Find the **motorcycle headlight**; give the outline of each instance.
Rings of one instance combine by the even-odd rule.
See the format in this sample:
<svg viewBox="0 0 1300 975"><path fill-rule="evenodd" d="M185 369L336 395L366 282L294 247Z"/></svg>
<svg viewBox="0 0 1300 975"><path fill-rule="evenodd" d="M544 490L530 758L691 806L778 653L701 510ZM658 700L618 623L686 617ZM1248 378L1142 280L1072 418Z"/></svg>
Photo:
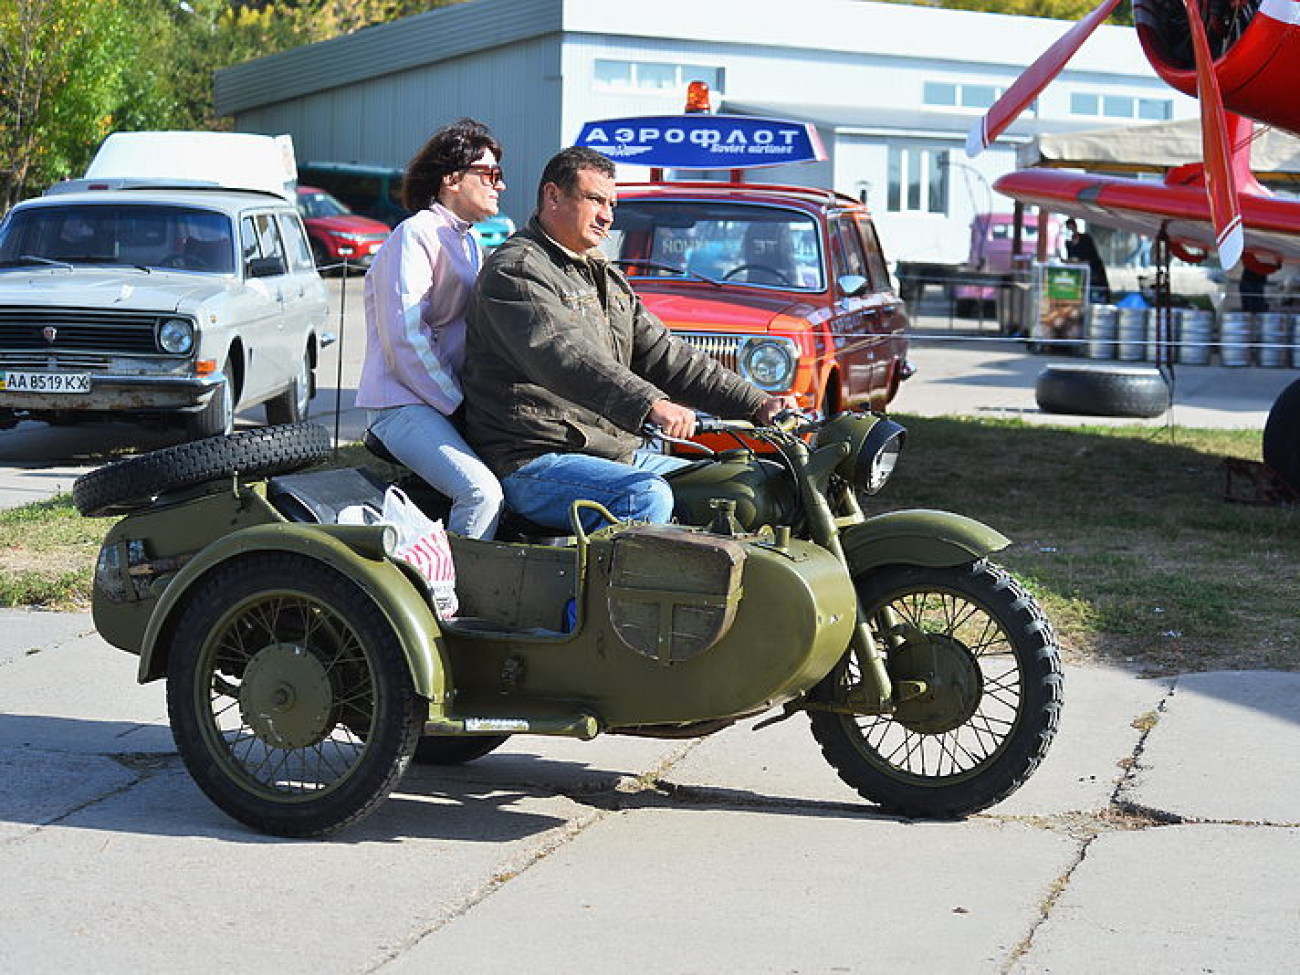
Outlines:
<svg viewBox="0 0 1300 975"><path fill-rule="evenodd" d="M792 385L798 361L798 348L790 338L765 338L747 340L738 352L737 364L739 373L760 388L769 391L784 391Z"/></svg>
<svg viewBox="0 0 1300 975"><path fill-rule="evenodd" d="M163 321L158 334L158 344L166 352L174 354L184 354L190 352L193 347L194 328L192 322L185 319L174 318Z"/></svg>
<svg viewBox="0 0 1300 975"><path fill-rule="evenodd" d="M825 424L817 433L814 443L817 448L844 442L849 448L846 455L836 467L836 472L856 490L866 494L875 494L885 485L893 471L906 439L906 429L896 422L867 413L843 413Z"/></svg>

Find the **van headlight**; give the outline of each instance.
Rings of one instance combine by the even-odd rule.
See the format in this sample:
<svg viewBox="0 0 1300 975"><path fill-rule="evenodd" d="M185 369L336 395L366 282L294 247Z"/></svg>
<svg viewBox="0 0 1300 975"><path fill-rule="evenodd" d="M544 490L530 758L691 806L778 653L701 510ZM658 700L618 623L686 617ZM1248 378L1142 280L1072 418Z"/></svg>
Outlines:
<svg viewBox="0 0 1300 975"><path fill-rule="evenodd" d="M793 383L798 362L798 348L792 339L764 337L748 339L740 348L737 359L738 372L755 385L767 391L782 391L790 388Z"/></svg>
<svg viewBox="0 0 1300 975"><path fill-rule="evenodd" d="M194 331L193 323L189 320L177 318L171 318L163 321L158 334L158 342L163 351L173 354L185 354L191 351L193 347Z"/></svg>

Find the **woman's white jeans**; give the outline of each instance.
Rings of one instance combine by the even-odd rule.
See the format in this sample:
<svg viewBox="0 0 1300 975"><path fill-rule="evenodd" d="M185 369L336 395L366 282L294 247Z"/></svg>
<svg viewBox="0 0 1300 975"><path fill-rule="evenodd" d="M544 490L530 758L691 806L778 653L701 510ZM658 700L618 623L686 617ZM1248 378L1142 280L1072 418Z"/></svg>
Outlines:
<svg viewBox="0 0 1300 975"><path fill-rule="evenodd" d="M468 537L493 538L505 503L502 488L496 477L477 456L445 415L429 405L414 404L369 412L369 425L391 454L435 489L450 498L452 504L446 530Z"/></svg>

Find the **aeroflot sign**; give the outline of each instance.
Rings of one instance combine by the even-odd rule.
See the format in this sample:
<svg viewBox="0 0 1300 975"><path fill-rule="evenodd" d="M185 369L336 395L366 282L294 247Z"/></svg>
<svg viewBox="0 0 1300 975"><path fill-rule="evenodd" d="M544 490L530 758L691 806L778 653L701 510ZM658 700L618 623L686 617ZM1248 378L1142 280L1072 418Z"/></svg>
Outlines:
<svg viewBox="0 0 1300 975"><path fill-rule="evenodd" d="M576 143L596 150L618 161L658 167L715 169L747 167L824 160L826 154L816 130L811 124L752 117L693 114L677 116L648 116L587 122Z"/></svg>

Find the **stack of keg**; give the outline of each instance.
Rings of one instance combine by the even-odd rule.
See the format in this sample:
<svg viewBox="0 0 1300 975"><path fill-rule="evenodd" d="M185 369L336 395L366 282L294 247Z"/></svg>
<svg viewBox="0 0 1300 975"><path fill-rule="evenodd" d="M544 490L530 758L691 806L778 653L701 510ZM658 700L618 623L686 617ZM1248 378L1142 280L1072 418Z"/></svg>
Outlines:
<svg viewBox="0 0 1300 975"><path fill-rule="evenodd" d="M1117 334L1117 316L1118 310L1114 305L1104 304L1093 304L1089 306L1086 333L1086 354L1089 359L1109 359L1114 357Z"/></svg>
<svg viewBox="0 0 1300 975"><path fill-rule="evenodd" d="M1181 311L1180 332L1178 350L1178 361L1183 364L1208 365L1210 361L1214 338L1214 316L1213 311L1189 308Z"/></svg>
<svg viewBox="0 0 1300 975"><path fill-rule="evenodd" d="M1276 368L1288 366L1292 357L1292 334L1293 316L1287 313L1277 312L1266 312L1256 315L1258 330L1258 361L1260 366Z"/></svg>
<svg viewBox="0 0 1300 975"><path fill-rule="evenodd" d="M1226 367L1239 367L1251 365L1251 350L1254 343L1254 317L1250 312L1232 311L1222 313L1220 328L1219 347L1221 364Z"/></svg>

